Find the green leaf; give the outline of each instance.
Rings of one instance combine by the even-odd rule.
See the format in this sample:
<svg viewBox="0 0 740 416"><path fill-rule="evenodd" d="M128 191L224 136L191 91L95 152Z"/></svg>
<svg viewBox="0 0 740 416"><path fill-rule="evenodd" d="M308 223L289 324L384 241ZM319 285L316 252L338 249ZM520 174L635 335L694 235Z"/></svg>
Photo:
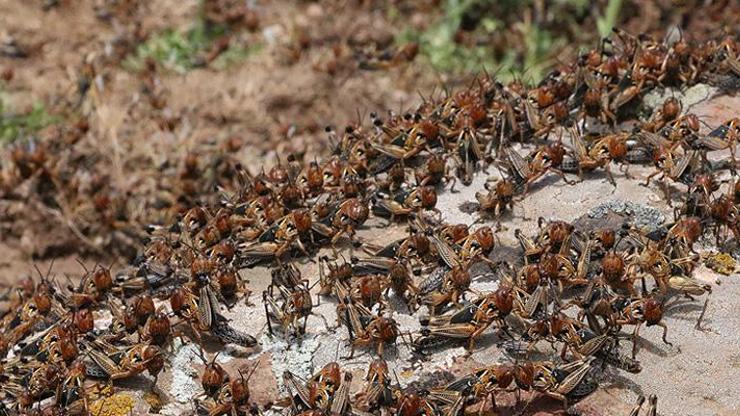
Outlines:
<svg viewBox="0 0 740 416"><path fill-rule="evenodd" d="M615 26L621 10L622 2L621 0L609 0L604 16L597 18L597 28L601 37L606 37L611 34L612 30Z"/></svg>

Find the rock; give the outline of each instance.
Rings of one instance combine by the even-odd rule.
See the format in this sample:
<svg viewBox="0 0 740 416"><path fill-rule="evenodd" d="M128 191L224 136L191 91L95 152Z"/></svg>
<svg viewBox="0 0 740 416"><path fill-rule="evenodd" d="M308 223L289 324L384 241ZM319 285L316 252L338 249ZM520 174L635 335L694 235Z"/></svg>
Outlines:
<svg viewBox="0 0 740 416"><path fill-rule="evenodd" d="M697 84L683 91L673 88L667 88L662 90L658 89L654 89L644 96L643 101L644 106L653 110L659 108L668 97L675 97L682 103L683 112L699 103L703 102L712 97L718 92L717 88L704 84Z"/></svg>

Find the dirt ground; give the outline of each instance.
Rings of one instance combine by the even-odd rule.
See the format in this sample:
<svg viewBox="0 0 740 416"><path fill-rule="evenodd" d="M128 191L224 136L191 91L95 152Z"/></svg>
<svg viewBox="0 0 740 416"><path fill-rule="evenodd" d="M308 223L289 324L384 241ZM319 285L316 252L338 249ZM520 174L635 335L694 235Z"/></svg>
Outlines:
<svg viewBox="0 0 740 416"><path fill-rule="evenodd" d="M234 41L242 45L255 45L255 51L234 66L195 68L183 73L162 69L148 79L146 74L121 68L121 55L134 54L137 34L155 35L169 29L186 31L193 23L199 2L194 0L182 2L164 1L139 6L130 12L136 20L121 12L109 21L96 18L95 1L63 2L59 6L44 12L38 2L1 2L0 7L0 26L6 39L14 39L29 56L23 59L0 58L0 69L11 72L13 78L3 84L2 96L8 107L22 111L40 102L63 117L85 116L90 128L72 145L64 145L88 160L80 168L89 170L78 181L88 181L102 175L111 191L111 199L128 199L128 225L166 222L177 209L156 211L157 197L173 200L180 194L175 173L187 155L195 155L203 166L226 139L233 138L239 144L231 156L253 172L275 163L278 156L296 153L307 159L327 153L325 126L340 126L368 119L371 112L408 108L420 102L419 90L431 94L438 79L434 72L426 71L420 63L410 62L377 71L361 71L347 46L348 39L386 46L394 37L382 14L359 9L352 13L335 13L331 3L273 3L259 7L259 27ZM24 202L28 198L22 194L0 202L0 217L8 250L18 252L21 263L33 258L86 254L109 261L106 251L132 256L131 251L117 250L116 245L136 246L137 230L127 229L125 242L100 236L112 231L91 231L79 218L86 204L76 195L68 197L66 215L88 239L75 238L64 221ZM78 91L82 81L93 84L83 98ZM58 129L53 128L38 133L44 136L55 136ZM203 194L212 192L208 185L197 184ZM154 108L148 101L153 95L158 102ZM100 2L98 11L110 2Z"/></svg>

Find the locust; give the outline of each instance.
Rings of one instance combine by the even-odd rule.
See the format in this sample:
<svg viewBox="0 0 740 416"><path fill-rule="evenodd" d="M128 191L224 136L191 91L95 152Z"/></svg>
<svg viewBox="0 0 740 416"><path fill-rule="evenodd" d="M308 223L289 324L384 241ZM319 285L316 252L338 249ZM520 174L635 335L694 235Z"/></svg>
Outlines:
<svg viewBox="0 0 740 416"><path fill-rule="evenodd" d="M626 157L627 153L626 140L628 134L611 134L598 139L591 147L588 147L579 131L571 127L570 132L571 141L573 145L573 156L575 163L575 167L567 166L564 162L563 169L565 172L576 170L582 181L583 179L583 173L592 171L598 168L604 169L611 184L616 187L616 183L610 169L610 163L614 160L620 160Z"/></svg>
<svg viewBox="0 0 740 416"><path fill-rule="evenodd" d="M364 312L360 312L361 305L356 305L349 298L345 298L338 307L338 311L344 311L344 320L348 330L351 349L349 357L353 357L356 347L368 345L375 345L377 354L382 358L386 344L394 344L399 335L398 325L392 318L388 318L381 315L377 316L373 316ZM363 320L367 320L367 324L363 324Z"/></svg>
<svg viewBox="0 0 740 416"><path fill-rule="evenodd" d="M591 357L586 359L575 361L571 363L560 365L555 365L548 363L535 364L534 389L563 402L564 409L568 409L569 401L576 401L592 393L597 386L595 382L589 380L587 376L591 372L593 359L595 358Z"/></svg>
<svg viewBox="0 0 740 416"><path fill-rule="evenodd" d="M113 381L128 378L142 373L148 371L154 378L154 384L164 364L161 350L157 346L139 344L130 347L124 350L118 350L113 346L114 356L119 356L120 358L118 362L110 358L109 353L99 350L100 344L87 344L87 352L95 366L101 370L109 380ZM111 346L106 348L111 351Z"/></svg>
<svg viewBox="0 0 740 416"><path fill-rule="evenodd" d="M690 151L682 156L678 157L674 154L675 147L660 147L653 153L653 160L657 170L647 176L645 182L640 185L647 187L653 177L660 175L662 189L667 203L672 206L671 192L669 186L661 180L666 177L675 182L691 183L691 176L696 173L698 169L699 155L698 151Z"/></svg>
<svg viewBox="0 0 740 416"><path fill-rule="evenodd" d="M286 331L290 329L299 335L305 334L305 329L308 316L311 314L312 306L311 297L307 289L301 286L297 286L290 289L283 286L277 286L279 294L277 298L273 292L275 286L270 286L267 291L263 292L263 300L268 323L268 331L273 335L272 323L272 319L277 319ZM303 323L299 324L300 319L303 319Z"/></svg>
<svg viewBox="0 0 740 416"><path fill-rule="evenodd" d="M559 168L562 162L564 151L561 145L555 145L545 146L533 154L530 161L525 160L522 156L513 149L509 147L504 148L505 162L508 166L515 184L523 189L522 194L526 194L530 185L537 181L548 172L556 173L559 176L568 184L574 184L575 182L568 180Z"/></svg>
<svg viewBox="0 0 740 416"><path fill-rule="evenodd" d="M369 365L365 379L365 383L363 388L355 400L358 408L364 411L373 411L392 404L394 399L390 383L390 375L387 363L381 357L372 361Z"/></svg>
<svg viewBox="0 0 740 416"><path fill-rule="evenodd" d="M441 214L435 207L437 200L437 195L435 189L430 186L420 186L414 189L396 193L396 195L392 197L379 194L374 198L372 212L376 215L390 218L391 224L396 218L407 216L420 210L426 209L436 211L440 216Z"/></svg>

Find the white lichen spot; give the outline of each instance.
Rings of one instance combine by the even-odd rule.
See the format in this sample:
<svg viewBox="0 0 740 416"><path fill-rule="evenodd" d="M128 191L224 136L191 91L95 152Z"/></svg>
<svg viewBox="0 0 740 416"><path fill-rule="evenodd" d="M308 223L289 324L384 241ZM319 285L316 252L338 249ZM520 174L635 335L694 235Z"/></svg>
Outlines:
<svg viewBox="0 0 740 416"><path fill-rule="evenodd" d="M180 403L187 403L193 400L193 398L201 392L201 388L198 383L198 374L194 367L195 363L199 362L197 347L193 344L176 346L176 351L172 363L172 380L170 393L175 400Z"/></svg>

